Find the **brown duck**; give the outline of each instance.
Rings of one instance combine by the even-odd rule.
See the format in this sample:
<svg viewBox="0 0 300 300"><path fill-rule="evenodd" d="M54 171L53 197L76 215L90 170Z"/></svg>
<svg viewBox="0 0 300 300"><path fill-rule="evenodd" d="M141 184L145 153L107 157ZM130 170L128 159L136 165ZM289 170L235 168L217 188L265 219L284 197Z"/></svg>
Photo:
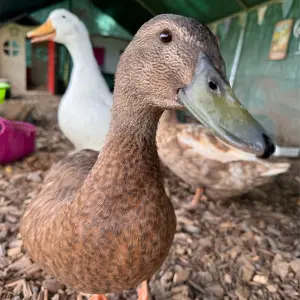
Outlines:
<svg viewBox="0 0 300 300"><path fill-rule="evenodd" d="M196 192L191 204L187 206L194 209L200 199L205 200L206 196L210 199L225 199L243 194L248 192L254 188L269 182L277 175L285 172L290 168L290 163L268 161L259 159L254 155L226 144L220 139L209 129L198 123L179 123L176 117L176 111L165 111L160 119L157 134L157 143L159 156L162 162L181 179L192 186Z"/></svg>
<svg viewBox="0 0 300 300"><path fill-rule="evenodd" d="M104 147L99 154L93 151L84 150L65 158L52 167L37 198L30 203L21 222L21 233L25 247L34 261L38 263L49 273L65 284L85 293L100 294L134 288L144 281L143 287L139 293L139 299L148 299L146 281L158 270L168 253L175 233L176 221L173 207L164 190L156 146L156 131L159 119L165 109L184 109L183 103L198 119L216 130L220 136L230 143L261 156L270 156L274 150L273 142L265 135L264 131L242 106L233 94L225 77L222 58L219 51L216 39L207 27L192 19L174 15L161 15L152 19L141 27L121 57L116 74L111 123Z"/></svg>

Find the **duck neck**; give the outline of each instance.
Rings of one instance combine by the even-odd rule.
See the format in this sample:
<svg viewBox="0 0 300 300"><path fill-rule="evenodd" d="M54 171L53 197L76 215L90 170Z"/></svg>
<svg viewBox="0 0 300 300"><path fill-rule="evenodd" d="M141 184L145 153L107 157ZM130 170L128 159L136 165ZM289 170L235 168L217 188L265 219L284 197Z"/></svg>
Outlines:
<svg viewBox="0 0 300 300"><path fill-rule="evenodd" d="M72 69L70 82L68 86L68 90L71 94L71 91L76 91L77 94L86 94L85 88L87 88L101 91L101 96L106 100L108 99L107 105L111 106L111 100L112 96L108 86L103 76L102 75L95 57L93 51L92 44L88 38L83 38L80 42L76 41L66 44L66 46L72 58L73 64L73 69ZM83 100L79 97L75 97L72 95L69 100L73 102L77 99ZM88 82L88 86L81 87L85 83Z"/></svg>
<svg viewBox="0 0 300 300"><path fill-rule="evenodd" d="M130 137L132 139L129 143L133 142L140 146L140 148L143 152L144 148L155 150L154 151L156 154L156 148L155 141L157 126L159 118L159 112L148 112L150 111L140 112L136 111L128 111L128 115L123 111L121 117L119 114L118 118L122 121L115 122L112 119L111 126L111 130L109 136L113 139L116 137L126 140ZM115 116L114 111L112 111L112 118Z"/></svg>
<svg viewBox="0 0 300 300"><path fill-rule="evenodd" d="M132 103L142 103L143 99L136 99L129 101L115 97L112 110L112 117L109 130L105 144L100 153L98 159L85 183L81 196L85 193L89 193L89 187L95 185L103 187L112 185L115 187L112 192L111 188L105 197L111 197L112 193L118 198L122 198L123 194L127 201L128 195L132 200L137 193L152 193L152 191L160 191L161 194L165 193L161 173L159 160L156 145L156 131L159 119L162 112L156 108L152 108L132 107ZM106 193L105 188L101 188L101 192ZM158 201L163 198L159 197Z"/></svg>
<svg viewBox="0 0 300 300"><path fill-rule="evenodd" d="M65 45L67 48L73 60L73 67L76 68L82 67L87 68L98 69L97 61L96 60L94 56L92 45L89 39L87 38L83 38L80 42L76 40L76 41L69 42L69 43Z"/></svg>
<svg viewBox="0 0 300 300"><path fill-rule="evenodd" d="M130 163L132 153L135 160L138 155L141 159L141 164L144 164L144 168L149 167L153 168L159 166L159 162L156 144L156 133L159 119L162 112L156 108L130 107L132 106L124 104L129 102L123 100L119 101L115 97L111 115L112 113L112 118L107 140L107 145L111 147L116 147L116 144L123 149L134 149L134 154L129 151L123 151L123 158ZM135 99L133 102L136 103Z"/></svg>

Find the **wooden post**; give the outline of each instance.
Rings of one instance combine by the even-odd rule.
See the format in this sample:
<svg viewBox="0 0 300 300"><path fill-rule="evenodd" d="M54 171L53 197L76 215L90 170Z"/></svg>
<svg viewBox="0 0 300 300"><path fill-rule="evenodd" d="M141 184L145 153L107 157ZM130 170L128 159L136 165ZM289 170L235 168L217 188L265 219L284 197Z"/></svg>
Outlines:
<svg viewBox="0 0 300 300"><path fill-rule="evenodd" d="M48 90L50 93L55 94L56 72L55 67L55 53L56 47L55 42L51 41L49 41L48 46Z"/></svg>

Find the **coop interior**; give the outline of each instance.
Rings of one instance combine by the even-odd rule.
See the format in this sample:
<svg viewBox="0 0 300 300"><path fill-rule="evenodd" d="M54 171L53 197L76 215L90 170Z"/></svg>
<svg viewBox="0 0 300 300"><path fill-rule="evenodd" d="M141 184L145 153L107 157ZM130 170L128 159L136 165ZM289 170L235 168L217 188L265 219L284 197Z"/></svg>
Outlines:
<svg viewBox="0 0 300 300"><path fill-rule="evenodd" d="M300 299L300 52L300 0L230 0L225 6L222 0L156 1L81 0L77 1L12 1L0 8L0 140L0 279L0 300L36 299L41 300L216 300L271 300ZM160 119L153 148L159 152L149 159L152 149L144 138L134 144L136 135L148 126L148 119L136 118L142 103L137 101L130 113L121 101L115 103L114 95L119 96L118 88L134 85L133 94L143 85L141 80L150 69L160 69L148 81L143 96L154 94L149 110L167 90L159 79L166 66L173 63L180 49L169 57L162 50L153 59L160 59L159 68L148 58L152 53L145 45L137 53L144 59L138 67L138 55L124 61L140 40L132 40L142 24L162 13L182 15L206 24L216 39L212 47L218 47L227 68L214 65L213 69L232 90L229 103L232 118L224 126L236 120L232 102L236 98L276 145L276 153L265 159L258 157L255 147L247 152L228 133L221 136L210 127L211 123L199 120L192 109L176 110ZM46 23L57 8L69 11L62 19L72 18L73 28L80 39L74 49L66 41L53 39L32 43L35 36L27 34ZM159 239L170 217L162 203L156 214L146 195L157 194L171 201L170 214L175 213L176 227L170 248L160 249L165 256L155 272L151 272ZM129 285L121 289L113 289L121 282L126 282L134 274L147 286ZM121 124L122 132L118 136L114 130L118 123L110 118L129 116L127 123ZM103 141L100 148L93 149L90 139L98 132ZM178 36L166 44L170 31L163 31L164 47L177 42ZM78 203L79 211L65 209L75 198ZM125 68L124 78L116 80L116 71L120 72ZM216 124L221 124L226 116L223 109ZM183 63L177 71L179 75L187 65ZM97 283L107 288L97 291ZM222 91L213 92L220 100ZM107 151L114 143L121 146ZM154 166L159 159L159 174ZM80 29L86 27L87 39ZM85 282L86 290L77 288ZM153 225L152 232L142 233ZM50 33L60 34L58 27ZM109 196L100 199L106 190ZM133 104L124 97L124 103ZM252 139L255 132L246 137ZM98 236L104 236L100 244ZM126 217L131 212L135 217ZM113 266L122 260L122 265ZM113 210L119 206L118 214Z"/></svg>

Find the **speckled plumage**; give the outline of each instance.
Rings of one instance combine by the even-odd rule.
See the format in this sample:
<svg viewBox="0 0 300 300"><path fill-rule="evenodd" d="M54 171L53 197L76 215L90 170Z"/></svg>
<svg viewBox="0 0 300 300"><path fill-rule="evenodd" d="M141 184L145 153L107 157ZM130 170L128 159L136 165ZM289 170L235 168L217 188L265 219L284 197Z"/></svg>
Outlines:
<svg viewBox="0 0 300 300"><path fill-rule="evenodd" d="M165 112L160 121L157 134L157 143L159 156L162 162L172 170L175 174L194 188L204 188L207 196L211 199L224 199L243 194L248 192L258 186L270 182L276 175L287 171L290 165L289 163L280 163L257 159L255 156L232 147L226 144L214 135L211 130L199 124L181 124L177 122L175 112Z"/></svg>
<svg viewBox="0 0 300 300"><path fill-rule="evenodd" d="M121 143L117 142L121 147L116 148L116 143L107 144L106 149L102 152L96 165L98 153L90 150L85 150L67 157L54 166L48 175L39 197L32 202L23 218L21 230L25 248L29 250L30 256L48 272L60 280L83 292L96 293L102 293L121 290L136 287L141 281L150 277L162 263L167 254L173 238L175 227L175 217L172 205L164 192L159 171L152 157L143 154L139 155L140 149L133 141ZM123 162L115 158L123 156ZM136 168L131 168L132 163L136 164ZM103 162L103 155L108 162ZM134 154L134 162L130 159ZM89 192L89 198L84 196ZM120 153L126 152L125 156Z"/></svg>
<svg viewBox="0 0 300 300"><path fill-rule="evenodd" d="M85 150L65 158L51 169L38 197L31 202L24 215L21 225L21 233L25 247L33 259L43 267L46 271L65 283L80 291L88 293L99 293L113 292L135 287L144 280L149 278L158 270L169 251L176 228L176 220L173 207L164 190L156 146L156 130L159 119L164 109L183 109L182 105L177 102L177 90L187 85L192 79L199 54L202 50L212 59L216 67L221 69L223 63L215 38L207 28L194 20L179 16L169 15L161 15L147 22L138 32L121 57L116 75L113 107L110 127L105 144L97 159L97 153ZM160 32L167 28L172 32L174 41L166 46L159 38Z"/></svg>

